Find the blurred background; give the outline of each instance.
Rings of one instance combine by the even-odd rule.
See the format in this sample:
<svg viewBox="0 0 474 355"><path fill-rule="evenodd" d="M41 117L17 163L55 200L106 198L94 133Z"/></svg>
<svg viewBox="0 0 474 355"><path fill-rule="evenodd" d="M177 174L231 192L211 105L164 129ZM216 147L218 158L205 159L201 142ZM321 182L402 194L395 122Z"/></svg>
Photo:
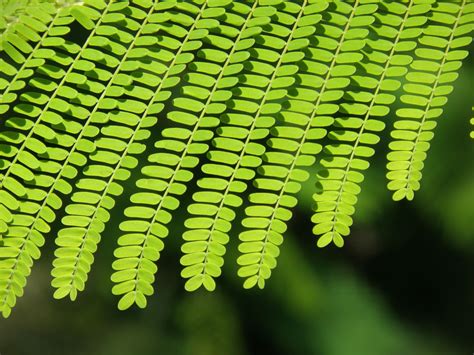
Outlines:
<svg viewBox="0 0 474 355"><path fill-rule="evenodd" d="M300 195L301 202L296 210L278 260L279 264L264 290L243 290L236 274L236 257L238 229L234 230L223 275L219 280L216 292L185 293L179 271L181 225L186 215L184 207L175 216L159 266L154 295L150 297L147 309L119 312L116 308L117 298L111 294L110 274L116 240L120 234L117 226L130 195L125 193L119 201L98 252L86 289L74 303L67 300L54 301L49 283L54 246L54 232L43 249L43 258L36 263L24 296L20 298L8 321L0 318L0 354L5 355L154 354L199 355L303 354L318 355L451 355L472 354L474 350L474 142L469 137L469 121L473 99L474 60L471 55L465 63L438 128L424 171L422 187L413 202L394 203L385 187L385 153L383 143L363 185L352 233L342 250L332 246L319 250L311 230L311 198L314 182L307 183ZM387 117L389 127L393 117ZM133 189L130 181L128 191Z"/></svg>

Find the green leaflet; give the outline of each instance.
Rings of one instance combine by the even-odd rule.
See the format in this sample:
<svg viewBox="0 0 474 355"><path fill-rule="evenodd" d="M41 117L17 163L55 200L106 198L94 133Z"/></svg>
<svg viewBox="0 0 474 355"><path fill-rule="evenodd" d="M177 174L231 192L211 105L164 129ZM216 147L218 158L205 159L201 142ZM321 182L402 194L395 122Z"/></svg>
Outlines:
<svg viewBox="0 0 474 355"><path fill-rule="evenodd" d="M447 96L453 89L452 84L458 76L457 71L462 66L462 61L469 53L462 48L472 43L471 37L474 7L472 3L462 1L458 3L440 3L434 6L428 24L419 38L419 47L415 52L415 59L410 65L412 70L406 75L407 82L403 87L403 93L400 98L403 107L397 110L397 119L394 123L391 133L393 140L389 146L391 151L387 155L388 162L387 167L388 189L393 191L393 200L413 200L415 191L419 190L422 176L423 163L427 156L431 141L434 136L434 130L437 124L435 119L441 116L443 111L442 107L447 103Z"/></svg>
<svg viewBox="0 0 474 355"><path fill-rule="evenodd" d="M264 287L275 266L302 182L315 179L313 229L320 248L331 243L342 246L353 222L352 218L365 175L379 146L379 135L391 117L392 104L396 108L389 146L387 178L395 199L411 199L420 185L422 168L436 125L472 39L474 7L470 1L403 0L299 1L267 0L116 0L54 1L3 1L0 38L0 310L6 318L25 289L26 281L45 241L54 238L57 246L52 269L54 297L75 299L85 287L101 238L116 238L105 231L117 199L127 186L136 185L122 221L113 264L112 292L120 297L118 308L145 307L151 295L165 236L176 233L170 226L175 210L182 207L190 213L184 223L181 265L186 290L214 289L222 270L229 240L235 238L236 222L241 220L244 229L239 236L238 275L244 279L244 288ZM50 229L59 212L63 216L59 232ZM195 188L190 204L183 206L188 186ZM317 161L317 176L308 174Z"/></svg>

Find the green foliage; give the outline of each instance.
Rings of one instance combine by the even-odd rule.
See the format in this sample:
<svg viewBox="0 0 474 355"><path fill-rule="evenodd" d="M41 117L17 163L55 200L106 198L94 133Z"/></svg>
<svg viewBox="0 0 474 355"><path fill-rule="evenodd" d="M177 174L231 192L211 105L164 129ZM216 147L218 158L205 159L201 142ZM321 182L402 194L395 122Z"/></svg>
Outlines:
<svg viewBox="0 0 474 355"><path fill-rule="evenodd" d="M113 265L113 293L120 296L119 309L126 309L135 304L143 308L152 294L158 262L173 215L190 185L197 185L184 226L181 265L188 292L203 287L211 292L221 272L228 241L233 237L232 226L244 204L238 261L245 288L263 287L275 266L300 185L311 178L315 184L313 224L318 246L345 244L363 179L387 122L392 103L398 107L392 131L387 175L394 200L410 199L419 188L423 163L439 117L472 37L474 5L465 0L455 2L367 0L341 1L306 0L296 1L270 0L116 1L86 0L78 6L65 2L8 3L1 23L0 125L0 311L7 317L26 284L26 279L58 215L63 215L57 235L52 284L55 298L75 297L84 289L98 246L118 197L123 194L126 180L134 179L136 188L125 211ZM319 165L317 176L311 177L307 168Z"/></svg>

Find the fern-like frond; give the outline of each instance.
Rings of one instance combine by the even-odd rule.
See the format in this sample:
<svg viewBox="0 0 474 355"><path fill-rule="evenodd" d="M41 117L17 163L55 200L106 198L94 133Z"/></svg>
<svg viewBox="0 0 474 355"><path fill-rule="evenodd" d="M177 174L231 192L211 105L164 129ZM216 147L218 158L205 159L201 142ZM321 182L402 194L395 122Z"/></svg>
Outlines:
<svg viewBox="0 0 474 355"><path fill-rule="evenodd" d="M359 70L352 78L352 85L344 96L344 102L340 106L339 111L328 138L333 142L324 147L325 156L321 161L322 170L318 175L318 184L321 191L315 194L316 208L312 220L315 224L313 231L316 235L321 235L318 241L318 246L323 247L333 242L341 248L344 243L343 236L349 235L358 195L361 190L360 185L364 178L363 172L370 166L369 159L376 153L373 147L380 141L378 133L385 128L384 118L390 113L389 105L396 100L394 93L400 88L400 81L408 71L408 66L413 60L409 53L417 47L417 38L422 34L422 27L426 22L431 6L427 1L410 1L405 4L398 2L385 2L376 15L377 20L372 27L376 33L376 38L368 41L368 48L363 51L366 57Z"/></svg>
<svg viewBox="0 0 474 355"><path fill-rule="evenodd" d="M7 119L5 125L11 129L0 133L0 141L5 142L15 153L13 160L3 160L5 173L0 175L0 193L7 198L5 207L14 212L0 248L0 257L4 258L0 282L0 310L8 315L17 297L20 296L34 260L40 256L39 249L44 242L43 234L50 232L50 225L55 219L55 211L63 205L58 193L69 194L72 186L66 181L77 176L77 167L82 167L86 161L84 153L94 149L94 143L86 137L96 135L93 130L83 129L82 121L89 121L94 116L94 111L100 101L94 95L95 91L102 92L106 86L88 79L88 75L103 81L111 79L106 70L97 68L90 60L99 52L91 47L95 46L99 37L96 33L107 15L118 14L125 6L111 3L102 9L89 8L97 15L98 20L97 25L81 47L51 36L51 47L41 52L46 60L36 71L43 76L37 75L28 82L33 91L20 95L20 103L13 108L17 115ZM117 58L105 53L100 56L106 66L115 68ZM60 66L68 66L66 71Z"/></svg>
<svg viewBox="0 0 474 355"><path fill-rule="evenodd" d="M297 203L293 195L301 189L301 183L309 178L305 168L315 163L315 155L321 151L321 145L317 142L326 136L326 127L334 121L332 116L339 108L337 103L341 98L345 89L349 84L348 76L354 73L354 64L362 59L362 55L355 52L364 42L367 32L364 28L374 21L371 15L378 7L371 1L349 3L333 2L324 12L330 15L331 23L324 18L321 22L322 32L318 31L306 52L306 58L301 62L296 92L288 96L288 104L279 116L279 122L272 131L272 135L267 144L270 148L264 155L264 163L259 169L259 176L255 180L256 192L250 195L251 206L246 209L246 218L242 221L246 230L239 237L245 245L262 245L262 249L255 252L249 250L238 259L242 267L239 271L240 276L245 277L244 287L256 286L263 288L266 280L275 266L278 253L278 246L282 243L287 221L292 217L291 209Z"/></svg>
<svg viewBox="0 0 474 355"><path fill-rule="evenodd" d="M153 293L152 285L157 268L154 262L158 261L163 245L162 239L168 235L167 225L172 217L169 211L175 210L179 205L178 197L186 191L186 183L190 181L193 175L191 171L199 162L199 156L208 150L208 142L213 136L212 129L217 126L219 121L216 116L225 111L226 89L235 86L236 80L225 80L233 71L231 65L233 61L237 64L247 58L232 55L239 49L237 45L247 46L240 41L244 33L249 37L256 35L253 31L241 32L241 26L249 20L256 3L219 0L205 2L198 16L215 22L215 27L209 29L209 35L205 37L206 45L198 51L197 58L184 78L181 95L173 100L173 107L167 116L168 122L172 123L173 127L163 129L160 140L155 143L155 152L148 157L149 164L142 169L142 174L147 177L137 180L137 187L140 191L132 196L131 201L135 206L125 209L125 215L130 219L122 223L119 228L127 233L119 238L119 246L114 252L118 260L112 265L117 272L111 277L116 284L113 289L113 293L122 296L119 302L119 308L124 309L135 303L140 307L146 306L146 297Z"/></svg>
<svg viewBox="0 0 474 355"><path fill-rule="evenodd" d="M100 236L109 217L108 211L114 206L114 196L120 195L124 189L116 181L123 181L130 175L129 170L137 166L137 160L127 153L139 154L145 149L139 142L149 137L149 132L141 129L152 126L156 123L156 118L148 116L161 110L162 104L154 102L161 90L155 94L150 88L161 81L160 77L166 70L168 66L157 61L150 65L152 59L170 61L174 54L164 49L158 53L147 50L151 45L158 43L157 33L172 16L171 12L176 4L172 2L154 2L143 3L141 8L130 5L127 9L133 13L138 26L125 53L121 53L121 60L95 108L83 130L92 130L96 132L94 139L95 149L87 153L90 163L83 171L83 175L77 182L71 199L73 203L66 207L66 215L61 221L66 227L60 231L56 242L58 246L52 274L54 278L51 284L56 287L55 298L61 298L69 295L71 299L75 299L78 291L83 291L93 260L93 255L100 240ZM108 40L103 40L101 45L104 49L113 45L120 49L123 44L110 33ZM179 47L179 41L170 37L163 37L159 46L175 48ZM179 24L184 23L189 26L194 20L184 14L180 14ZM140 70L141 76L134 75L134 70ZM117 86L118 82L126 85ZM174 27L169 26L172 33ZM180 27L173 32L179 32ZM108 125L101 128L104 123Z"/></svg>
<svg viewBox="0 0 474 355"><path fill-rule="evenodd" d="M164 106L163 102L170 97L172 88L178 84L180 75L192 58L189 52L200 47L202 38L208 34L206 27L215 27L215 22L196 18L202 10L193 4L161 2L150 7L149 13L142 23L141 32L137 34L132 42L133 49L124 59L123 66L128 68L120 73L120 81L128 83L121 91L119 86L111 86L106 93L105 98L124 102L132 106L141 106L144 110L124 112L118 108L99 110L95 113L103 118L91 126L108 122L107 129L96 127L98 134L95 138L96 149L89 156L91 163L76 184L76 190L72 197L73 204L66 206L66 215L62 221L66 227L61 230L56 242L60 247L57 252L58 256L55 261L53 286L58 288L55 297L64 297L68 295L74 300L77 292L83 290L93 259L93 255L101 238L104 227L109 218L109 211L115 204L114 198L124 192L121 183L130 176L130 172L137 164L137 160L133 156L143 152L146 148L142 142L150 136L150 129L157 121L156 115L160 113ZM159 51L148 50L153 45L159 45ZM63 256L63 251L75 248L68 254ZM143 58L132 53L144 53ZM138 69L143 75L133 75ZM91 198L81 198L85 194Z"/></svg>
<svg viewBox="0 0 474 355"><path fill-rule="evenodd" d="M185 221L188 229L183 236L186 241L182 248L185 254L181 260L184 267L182 276L189 279L186 289L194 290L203 284L209 290L214 289L214 281L209 281L220 275L225 251L225 245L229 239L229 231L236 214L235 209L244 203L240 196L247 188L247 182L255 177L255 171L261 163L261 157L265 150L265 146L259 142L266 138L275 121L273 116L281 110L281 102L295 81L294 76L298 70L296 63L304 57L303 49L309 45L308 39L315 31L315 26L322 16L307 9L308 2L303 0L300 4L287 2L261 13L271 18L271 23L264 27L263 33L255 38L255 46L248 51L248 68L240 74L239 88L234 90L228 101L229 109L221 117L222 124L216 130L217 135L212 142L213 147L208 154L208 162L202 166L203 177L198 183L199 189L193 196L194 203L189 206L188 211L194 216ZM246 243L241 245L241 250L257 252L258 243Z"/></svg>
<svg viewBox="0 0 474 355"><path fill-rule="evenodd" d="M81 55L86 49L86 43L82 48L76 44L64 40L60 37L69 31L66 26L74 19L69 13L68 9L52 23L53 25L49 31L47 48L40 48L34 52L34 58L41 58L41 63L36 70L36 76L30 80L28 89L20 96L18 101L12 109L13 115L4 122L5 129L0 134L0 141L4 152L8 152L0 160L0 183L1 191L5 194L9 194L15 205L19 205L18 197L26 197L26 187L43 183L35 180L35 169L39 174L55 170L54 161L61 160L60 152L67 156L67 149L62 150L56 147L70 147L70 142L67 135L61 132L76 131L73 120L82 120L85 116L83 111L72 103L79 102L84 105L90 105L93 96L83 95L70 87L72 82L77 80L86 81L86 77L73 72L71 64L78 63ZM64 119L56 112L63 113L68 113L71 119ZM21 76L31 76L30 70L22 71ZM16 90L24 86L24 81L15 81L19 84ZM40 167L41 164L49 164L49 166ZM68 66L67 70L63 70L63 66ZM52 148L47 153L47 147ZM71 100L70 104L65 100Z"/></svg>
<svg viewBox="0 0 474 355"><path fill-rule="evenodd" d="M400 99L404 107L397 110L397 119L394 123L391 135L393 140L390 144L390 151L387 157L389 161L387 165L388 188L393 192L393 200L399 200L403 199L412 200L415 192L419 189L424 164L437 123L436 119L442 115L443 109L453 88L452 83L457 79L462 60L468 56L468 51L463 48L469 45L472 39L474 4L464 0L460 2L437 2L433 7L428 26L424 29L423 34L419 39L420 47L415 51L416 57L411 66L411 70L406 77L408 83L403 86L403 94Z"/></svg>

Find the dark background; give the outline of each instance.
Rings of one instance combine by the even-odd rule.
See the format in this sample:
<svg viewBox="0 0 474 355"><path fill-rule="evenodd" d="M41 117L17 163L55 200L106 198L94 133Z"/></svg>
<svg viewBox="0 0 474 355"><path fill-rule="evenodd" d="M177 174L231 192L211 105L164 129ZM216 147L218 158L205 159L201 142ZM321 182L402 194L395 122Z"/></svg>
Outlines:
<svg viewBox="0 0 474 355"><path fill-rule="evenodd" d="M301 199L282 247L278 265L264 290L243 290L236 274L237 230L233 232L223 276L219 279L217 292L186 293L179 275L180 239L182 222L186 215L182 207L175 216L158 271L154 295L150 297L148 309L119 312L116 308L117 298L112 295L110 279L112 255L119 232L117 227L127 202L127 193L119 200L98 252L86 289L75 302L53 300L50 273L54 247L54 232L50 235L41 260L36 263L25 293L7 320L0 319L0 351L1 355L152 354L232 355L259 354L371 355L451 355L472 354L474 347L474 142L469 136L473 92L474 62L472 57L466 61L438 127L423 174L422 188L412 202L392 202L390 193L386 190L384 141L364 183L352 232L343 249L332 247L318 250L310 221L312 182L308 183L299 195ZM387 117L388 128L393 117Z"/></svg>

